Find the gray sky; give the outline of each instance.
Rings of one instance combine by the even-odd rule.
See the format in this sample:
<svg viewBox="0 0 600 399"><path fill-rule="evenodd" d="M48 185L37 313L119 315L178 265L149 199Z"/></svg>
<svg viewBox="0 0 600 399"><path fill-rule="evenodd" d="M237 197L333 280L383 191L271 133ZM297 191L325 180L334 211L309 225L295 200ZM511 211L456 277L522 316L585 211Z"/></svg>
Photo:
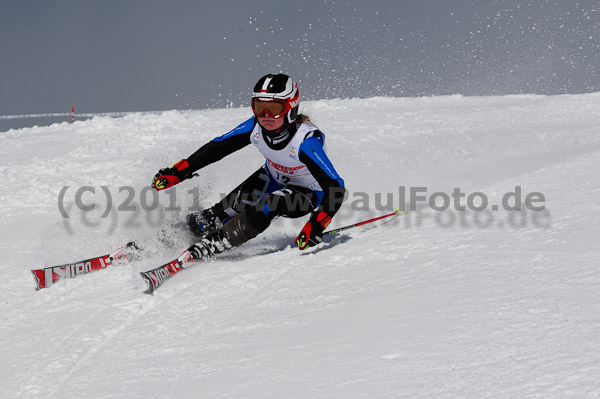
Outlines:
<svg viewBox="0 0 600 399"><path fill-rule="evenodd" d="M66 112L74 105L79 112L141 111L176 109L198 109L248 104L250 90L259 77L270 72L286 72L299 81L302 99L361 97L379 95L410 96L454 94L477 95L528 93L551 94L600 91L600 3L596 0L461 0L279 1L264 0L244 1L68 0L62 1L0 0L0 115ZM34 124L31 120L0 121L0 130Z"/></svg>

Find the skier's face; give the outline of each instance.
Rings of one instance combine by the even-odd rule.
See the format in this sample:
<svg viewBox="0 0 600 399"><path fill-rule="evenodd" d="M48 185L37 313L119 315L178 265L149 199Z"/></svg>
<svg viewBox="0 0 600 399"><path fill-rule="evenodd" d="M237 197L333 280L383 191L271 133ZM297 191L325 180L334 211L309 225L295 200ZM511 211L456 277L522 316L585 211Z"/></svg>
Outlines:
<svg viewBox="0 0 600 399"><path fill-rule="evenodd" d="M260 125L264 127L266 129L271 131L276 130L282 127L284 123L284 117L276 118L273 117L268 115L266 112L263 116L259 116L258 118Z"/></svg>

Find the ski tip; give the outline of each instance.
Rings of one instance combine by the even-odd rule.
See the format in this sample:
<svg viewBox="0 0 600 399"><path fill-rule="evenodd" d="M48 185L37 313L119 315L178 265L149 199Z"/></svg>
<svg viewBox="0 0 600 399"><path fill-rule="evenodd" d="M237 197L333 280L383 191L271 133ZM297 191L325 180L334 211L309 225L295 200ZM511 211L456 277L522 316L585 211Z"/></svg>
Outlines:
<svg viewBox="0 0 600 399"><path fill-rule="evenodd" d="M42 270L37 269L35 270L31 270L31 272L36 283L36 291L38 291L46 287L44 279L44 271Z"/></svg>
<svg viewBox="0 0 600 399"><path fill-rule="evenodd" d="M141 277L143 278L146 283L148 287L148 289L146 292L153 295L155 288L152 279L144 272L140 272Z"/></svg>

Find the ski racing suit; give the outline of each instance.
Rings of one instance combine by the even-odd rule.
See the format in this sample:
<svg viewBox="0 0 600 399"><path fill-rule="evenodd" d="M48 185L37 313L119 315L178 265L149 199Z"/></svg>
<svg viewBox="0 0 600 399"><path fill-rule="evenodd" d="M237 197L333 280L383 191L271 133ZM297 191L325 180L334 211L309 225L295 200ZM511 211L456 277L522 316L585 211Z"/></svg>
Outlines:
<svg viewBox="0 0 600 399"><path fill-rule="evenodd" d="M210 209L224 228L243 230L242 235L237 232L231 236L238 236L240 240L234 240L233 245L238 245L254 237L266 229L274 218L278 216L293 218L301 217L313 212L311 220L319 213L321 219L326 216L330 220L340 208L343 201L345 190L343 180L336 171L326 154L325 135L312 122L293 123L288 126L286 133L277 141L270 140L258 123L257 118L252 117L229 132L214 139L200 148L188 158L188 174L220 160L230 154L253 143L266 159L264 164L218 203ZM228 222L234 218L236 226L228 226Z"/></svg>

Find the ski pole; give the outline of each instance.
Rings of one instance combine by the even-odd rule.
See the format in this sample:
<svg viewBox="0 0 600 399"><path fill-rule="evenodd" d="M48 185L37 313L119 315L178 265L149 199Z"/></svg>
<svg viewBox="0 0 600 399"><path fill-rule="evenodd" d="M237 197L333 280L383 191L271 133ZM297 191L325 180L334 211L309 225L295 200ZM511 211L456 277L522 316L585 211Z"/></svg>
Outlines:
<svg viewBox="0 0 600 399"><path fill-rule="evenodd" d="M402 211L398 208L396 208L394 213L389 214L382 216L381 216L360 222L350 225L342 227L337 229L324 232L323 235L333 235L345 230L351 229L356 227L370 223L389 217L397 215L403 215L405 211Z"/></svg>

